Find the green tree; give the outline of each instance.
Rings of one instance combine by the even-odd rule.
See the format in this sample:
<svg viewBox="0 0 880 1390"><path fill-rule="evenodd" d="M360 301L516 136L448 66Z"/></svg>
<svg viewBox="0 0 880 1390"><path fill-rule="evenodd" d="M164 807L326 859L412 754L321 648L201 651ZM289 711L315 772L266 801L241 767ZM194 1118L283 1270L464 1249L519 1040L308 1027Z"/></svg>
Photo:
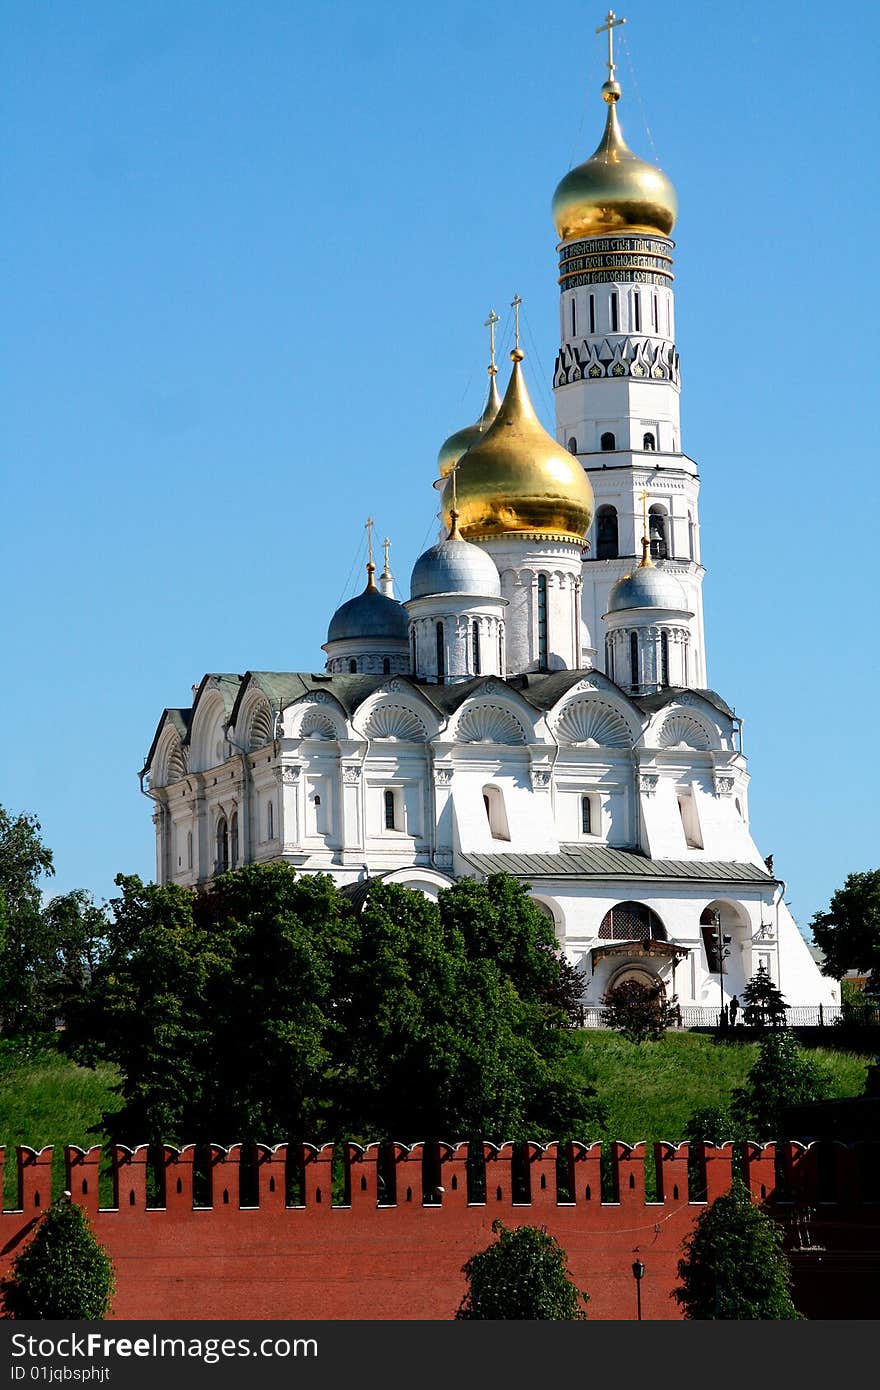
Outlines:
<svg viewBox="0 0 880 1390"><path fill-rule="evenodd" d="M813 936L824 956L822 973L839 980L852 968L868 974L868 994L880 999L880 869L865 872L855 872L848 875L843 887L833 892L828 911L815 913L810 924Z"/></svg>
<svg viewBox="0 0 880 1390"><path fill-rule="evenodd" d="M787 1004L779 989L773 982L766 966L761 962L755 974L747 983L743 990L743 1021L747 1026L763 1028L767 1027L776 1028L785 1026Z"/></svg>
<svg viewBox="0 0 880 1390"><path fill-rule="evenodd" d="M689 1320L796 1320L800 1318L790 1295L791 1271L783 1247L783 1233L774 1221L756 1206L742 1180L735 1177L729 1192L719 1197L698 1217L693 1230L684 1243L684 1254L678 1265L679 1287L672 1292Z"/></svg>
<svg viewBox="0 0 880 1390"><path fill-rule="evenodd" d="M632 979L626 979L606 992L603 998L604 1016L607 1025L635 1043L662 1038L666 1030L676 1023L676 1006L667 1000L664 986L660 980L650 983Z"/></svg>
<svg viewBox="0 0 880 1390"><path fill-rule="evenodd" d="M498 1238L493 1244L471 1257L463 1267L468 1286L456 1315L456 1320L581 1320L586 1317L582 1306L590 1296L574 1284L569 1273L566 1254L557 1241L545 1229L526 1225L513 1230L508 1229L499 1221L495 1221L492 1228Z"/></svg>
<svg viewBox="0 0 880 1390"><path fill-rule="evenodd" d="M787 1107L826 1098L831 1091L831 1078L797 1043L793 1035L785 1031L774 1031L761 1040L758 1056L750 1070L744 1085L734 1089L731 1106L732 1117L749 1138L762 1141L784 1137L783 1113Z"/></svg>
<svg viewBox="0 0 880 1390"><path fill-rule="evenodd" d="M0 806L0 1029L9 1034L46 1027L46 1003L44 991L47 956L51 955L45 937L41 908L40 878L53 874L52 852L42 843L39 820L26 812L13 817Z"/></svg>
<svg viewBox="0 0 880 1390"><path fill-rule="evenodd" d="M99 1320L106 1316L115 1287L113 1266L107 1253L96 1241L85 1213L65 1197L52 1205L42 1217L32 1238L15 1260L1 1290L6 1316L16 1319L74 1320Z"/></svg>
<svg viewBox="0 0 880 1390"><path fill-rule="evenodd" d="M103 948L81 1008L73 1013L66 1044L80 1061L114 1060L122 1071L122 1108L106 1121L115 1138L131 1142L217 1142L353 1137L398 1139L572 1137L602 1120L602 1110L580 1067L582 1045L554 991L561 970L549 927L513 879L482 894L456 884L438 903L398 885L373 884L360 914L327 876L299 876L286 865L252 866L223 875L203 894L121 878ZM487 953L477 930L477 914L486 901L510 911L518 950Z"/></svg>

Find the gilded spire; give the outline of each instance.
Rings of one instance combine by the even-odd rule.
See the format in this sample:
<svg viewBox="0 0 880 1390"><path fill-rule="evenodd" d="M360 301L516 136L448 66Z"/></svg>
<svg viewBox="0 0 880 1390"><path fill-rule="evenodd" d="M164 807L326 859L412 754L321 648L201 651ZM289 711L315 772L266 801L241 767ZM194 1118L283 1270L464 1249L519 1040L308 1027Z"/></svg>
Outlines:
<svg viewBox="0 0 880 1390"><path fill-rule="evenodd" d="M648 491L644 488L640 495L642 503L643 517L642 556L638 568L654 568L650 553L650 540L648 514Z"/></svg>

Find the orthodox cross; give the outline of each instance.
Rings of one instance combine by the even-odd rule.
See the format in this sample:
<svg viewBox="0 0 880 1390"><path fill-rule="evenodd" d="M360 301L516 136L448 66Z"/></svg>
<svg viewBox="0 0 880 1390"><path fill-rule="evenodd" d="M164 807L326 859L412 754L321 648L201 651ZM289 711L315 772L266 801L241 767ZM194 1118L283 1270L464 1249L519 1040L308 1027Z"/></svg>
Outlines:
<svg viewBox="0 0 880 1390"><path fill-rule="evenodd" d="M374 521L372 517L368 517L364 527L367 532L368 544L368 561L367 568L370 582L372 582L372 577L375 570L375 566L373 556L373 533Z"/></svg>
<svg viewBox="0 0 880 1390"><path fill-rule="evenodd" d="M643 511L643 532L642 545L643 549L642 566L651 566L650 553L650 538L648 524L648 508L647 506L649 494L645 488L640 494Z"/></svg>
<svg viewBox="0 0 880 1390"><path fill-rule="evenodd" d="M615 65L613 55L613 29L625 24L627 19L616 17L613 11L609 9L605 22L596 29L597 34L607 31L608 41L608 57L607 64L609 71L609 81L614 81Z"/></svg>
<svg viewBox="0 0 880 1390"><path fill-rule="evenodd" d="M511 302L511 306L514 310L515 322L515 349L519 349L520 345L519 334L519 309L523 299L517 293Z"/></svg>
<svg viewBox="0 0 880 1390"><path fill-rule="evenodd" d="M484 325L490 329L490 359L489 374L493 376L497 374L497 368L495 364L495 326L500 320L500 316L495 313L494 309L490 309L489 316Z"/></svg>
<svg viewBox="0 0 880 1390"><path fill-rule="evenodd" d="M387 536L383 541L384 561L384 569L385 573L389 573L389 564L390 540Z"/></svg>

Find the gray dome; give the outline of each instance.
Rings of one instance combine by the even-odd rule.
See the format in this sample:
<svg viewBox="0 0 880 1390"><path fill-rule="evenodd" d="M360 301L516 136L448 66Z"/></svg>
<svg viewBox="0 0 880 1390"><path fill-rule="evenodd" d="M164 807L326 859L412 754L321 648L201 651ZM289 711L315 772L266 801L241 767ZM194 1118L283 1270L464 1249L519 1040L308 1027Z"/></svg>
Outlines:
<svg viewBox="0 0 880 1390"><path fill-rule="evenodd" d="M408 642L408 617L401 603L381 593L370 583L363 592L340 606L333 616L328 629L327 642L365 638L384 638L404 642Z"/></svg>
<svg viewBox="0 0 880 1390"><path fill-rule="evenodd" d="M416 562L411 577L411 599L443 594L454 593L488 597L500 597L500 581L497 569L490 556L476 545L457 536L448 538L425 551Z"/></svg>
<svg viewBox="0 0 880 1390"><path fill-rule="evenodd" d="M641 566L631 574L620 579L612 588L609 595L608 612L613 613L632 609L657 608L687 611L687 601L683 587L671 574L658 568Z"/></svg>

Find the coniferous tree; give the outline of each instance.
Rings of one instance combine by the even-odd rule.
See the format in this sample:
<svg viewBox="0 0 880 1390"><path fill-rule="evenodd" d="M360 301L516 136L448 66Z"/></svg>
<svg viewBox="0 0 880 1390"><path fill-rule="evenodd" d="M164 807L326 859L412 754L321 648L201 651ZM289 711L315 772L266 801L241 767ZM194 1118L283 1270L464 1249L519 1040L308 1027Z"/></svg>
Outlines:
<svg viewBox="0 0 880 1390"><path fill-rule="evenodd" d="M762 961L752 979L747 983L743 991L743 1019L746 1026L775 1028L784 1026L786 1018L786 1001L778 988L773 982L766 967Z"/></svg>
<svg viewBox="0 0 880 1390"><path fill-rule="evenodd" d="M29 1243L16 1258L2 1287L3 1303L7 1316L16 1319L66 1320L99 1320L106 1316L115 1287L113 1267L108 1254L96 1241L84 1211L65 1197L55 1203L46 1211Z"/></svg>
<svg viewBox="0 0 880 1390"><path fill-rule="evenodd" d="M734 1088L730 1112L743 1133L752 1139L764 1141L784 1137L784 1112L789 1107L827 1098L831 1085L830 1077L797 1043L791 1033L780 1030L769 1034L761 1041L757 1059L753 1064L742 1087Z"/></svg>
<svg viewBox="0 0 880 1390"><path fill-rule="evenodd" d="M791 1274L780 1227L756 1205L742 1180L736 1177L729 1192L717 1198L698 1218L693 1230L684 1243L684 1254L677 1267L681 1284L672 1292L688 1320L796 1320L800 1318L790 1294Z"/></svg>
<svg viewBox="0 0 880 1390"><path fill-rule="evenodd" d="M471 1257L463 1268L469 1285L456 1315L456 1320L582 1320L586 1316L582 1306L590 1296L576 1287L569 1274L566 1255L559 1243L542 1228L522 1226L514 1230L507 1229L501 1221L495 1221L492 1228L499 1238L484 1250Z"/></svg>

